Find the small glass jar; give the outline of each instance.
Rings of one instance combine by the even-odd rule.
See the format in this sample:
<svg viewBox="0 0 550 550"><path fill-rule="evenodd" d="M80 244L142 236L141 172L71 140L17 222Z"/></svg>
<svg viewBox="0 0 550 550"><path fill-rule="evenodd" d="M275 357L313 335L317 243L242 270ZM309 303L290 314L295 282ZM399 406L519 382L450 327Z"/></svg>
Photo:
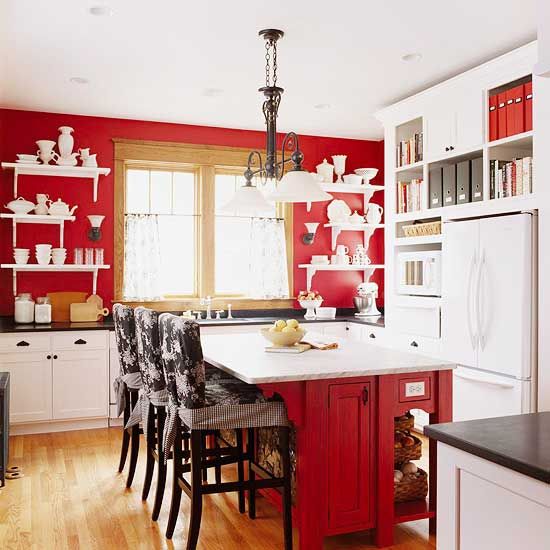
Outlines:
<svg viewBox="0 0 550 550"><path fill-rule="evenodd" d="M49 297L38 297L35 305L34 310L35 323L42 323L47 324L51 323L51 305Z"/></svg>
<svg viewBox="0 0 550 550"><path fill-rule="evenodd" d="M95 251L95 264L98 265L103 265L104 263L104 249L102 248L96 248Z"/></svg>
<svg viewBox="0 0 550 550"><path fill-rule="evenodd" d="M21 293L15 298L14 311L14 317L16 323L33 323L34 319L34 306L35 304L30 293Z"/></svg>
<svg viewBox="0 0 550 550"><path fill-rule="evenodd" d="M84 264L87 265L93 265L94 263L94 249L92 248L85 248L84 253Z"/></svg>
<svg viewBox="0 0 550 550"><path fill-rule="evenodd" d="M74 256L73 260L75 265L82 265L84 262L84 252L82 248L75 248L74 251Z"/></svg>

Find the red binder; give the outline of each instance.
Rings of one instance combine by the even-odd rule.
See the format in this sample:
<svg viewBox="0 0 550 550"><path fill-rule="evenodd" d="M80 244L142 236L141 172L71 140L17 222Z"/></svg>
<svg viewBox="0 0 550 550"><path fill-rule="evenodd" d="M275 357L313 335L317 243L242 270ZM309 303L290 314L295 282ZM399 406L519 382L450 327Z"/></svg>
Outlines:
<svg viewBox="0 0 550 550"><path fill-rule="evenodd" d="M510 136L524 132L524 85L520 85L507 91L507 134Z"/></svg>
<svg viewBox="0 0 550 550"><path fill-rule="evenodd" d="M498 139L498 121L497 110L498 106L497 95L493 95L489 97L489 141L493 141Z"/></svg>
<svg viewBox="0 0 550 550"><path fill-rule="evenodd" d="M524 103L525 119L524 131L531 131L533 128L533 101L532 82L529 82L524 85L524 91L525 99Z"/></svg>
<svg viewBox="0 0 550 550"><path fill-rule="evenodd" d="M498 131L497 133L498 139L501 139L507 137L507 127L506 106L507 96L506 92L497 94L497 104Z"/></svg>

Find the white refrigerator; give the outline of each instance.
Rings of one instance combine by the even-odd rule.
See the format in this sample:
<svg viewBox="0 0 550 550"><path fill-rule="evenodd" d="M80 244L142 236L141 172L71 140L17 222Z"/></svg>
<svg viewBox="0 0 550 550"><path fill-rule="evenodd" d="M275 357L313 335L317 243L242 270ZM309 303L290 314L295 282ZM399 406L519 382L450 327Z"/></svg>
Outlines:
<svg viewBox="0 0 550 550"><path fill-rule="evenodd" d="M457 421L511 415L536 411L536 231L536 220L531 212L509 215L445 223L442 266L442 350L444 358L460 365L454 372L453 397L453 420Z"/></svg>

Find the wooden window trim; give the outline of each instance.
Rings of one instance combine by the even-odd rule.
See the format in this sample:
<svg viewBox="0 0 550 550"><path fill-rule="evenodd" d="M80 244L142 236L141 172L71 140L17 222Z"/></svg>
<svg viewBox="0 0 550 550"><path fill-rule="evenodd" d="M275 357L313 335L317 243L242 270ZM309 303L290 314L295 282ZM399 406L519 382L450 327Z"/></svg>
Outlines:
<svg viewBox="0 0 550 550"><path fill-rule="evenodd" d="M213 181L216 169L231 168L246 166L250 150L243 148L168 142L132 140L114 137L114 259L114 302L120 302L132 305L144 305L162 311L174 311L200 308L200 296L213 295L213 309L225 309L228 302L236 309L291 308L294 304L294 298L269 300L244 298L232 296L214 296L214 271L212 263L214 256L211 252L203 249L205 242L214 241L214 213L212 209L205 215L200 205L205 201L213 202L214 185L199 185L198 208L203 215L197 217L197 225L199 248L196 259L200 264L200 272L209 275L199 280L198 274L195 286L198 297L170 297L164 300L144 302L129 302L122 299L124 272L125 180L127 166L147 168L157 167L161 169L174 170L183 165L196 168L199 172L199 180L209 179ZM285 204L280 206L285 220L285 235L287 250L287 265L290 294L293 289L293 209L291 204Z"/></svg>

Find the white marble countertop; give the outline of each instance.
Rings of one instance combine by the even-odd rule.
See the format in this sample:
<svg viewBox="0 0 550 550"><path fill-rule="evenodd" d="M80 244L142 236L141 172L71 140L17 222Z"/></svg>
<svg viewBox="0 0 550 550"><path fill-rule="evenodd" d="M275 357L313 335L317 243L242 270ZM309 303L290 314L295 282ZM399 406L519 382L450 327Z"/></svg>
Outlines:
<svg viewBox="0 0 550 550"><path fill-rule="evenodd" d="M201 338L205 360L211 364L247 383L254 384L379 375L455 369L456 365L442 360L424 356L411 352L398 351L364 342L357 342L329 336L330 341L337 341L340 347L335 350L309 350L300 354L266 352L265 348L269 343L259 334L203 335ZM313 333L308 333L309 338L326 342L327 337Z"/></svg>

